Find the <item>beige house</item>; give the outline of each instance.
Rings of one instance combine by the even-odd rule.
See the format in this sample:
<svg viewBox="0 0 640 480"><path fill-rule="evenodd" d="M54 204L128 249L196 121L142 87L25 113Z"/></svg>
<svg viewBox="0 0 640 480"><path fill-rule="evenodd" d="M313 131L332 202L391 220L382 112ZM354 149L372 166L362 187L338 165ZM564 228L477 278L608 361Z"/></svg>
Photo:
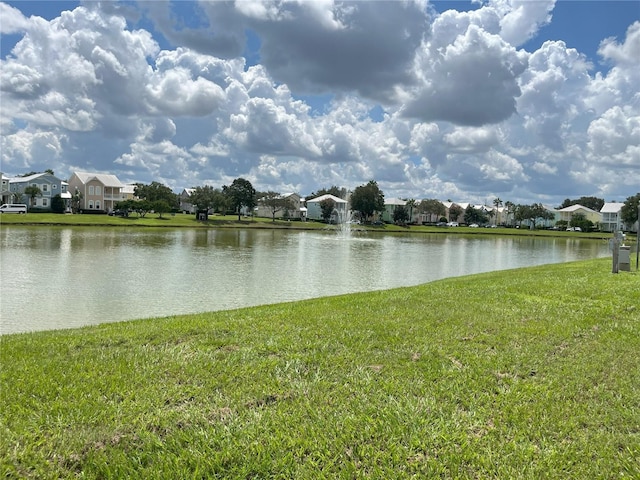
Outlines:
<svg viewBox="0 0 640 480"><path fill-rule="evenodd" d="M591 221L595 225L602 223L602 214L587 207L578 204L563 208L557 211L560 221L566 221L568 225L575 214L582 214L586 219Z"/></svg>
<svg viewBox="0 0 640 480"><path fill-rule="evenodd" d="M117 203L126 199L124 191L126 186L114 175L106 174L79 172L74 172L69 181L69 191L72 196L76 191L81 193L80 207L80 211L95 212L108 212L112 211Z"/></svg>

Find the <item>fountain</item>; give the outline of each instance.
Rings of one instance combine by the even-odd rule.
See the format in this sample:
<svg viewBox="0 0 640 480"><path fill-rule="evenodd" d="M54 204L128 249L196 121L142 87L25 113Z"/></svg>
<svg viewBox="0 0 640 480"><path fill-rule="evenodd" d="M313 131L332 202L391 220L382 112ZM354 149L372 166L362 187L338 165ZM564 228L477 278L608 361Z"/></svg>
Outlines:
<svg viewBox="0 0 640 480"><path fill-rule="evenodd" d="M353 226L358 223L354 220L354 215L350 212L345 212L335 209L332 213L332 220L335 215L336 222L336 226L335 230L339 238L347 239L352 237L352 232L361 230L358 228Z"/></svg>

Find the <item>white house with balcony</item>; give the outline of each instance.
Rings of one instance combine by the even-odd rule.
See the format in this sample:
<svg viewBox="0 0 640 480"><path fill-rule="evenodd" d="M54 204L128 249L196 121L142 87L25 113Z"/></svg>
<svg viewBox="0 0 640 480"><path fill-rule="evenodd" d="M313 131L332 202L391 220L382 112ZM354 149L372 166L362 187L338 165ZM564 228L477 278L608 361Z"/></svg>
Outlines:
<svg viewBox="0 0 640 480"><path fill-rule="evenodd" d="M81 192L80 210L86 212L104 213L113 210L117 203L126 199L124 191L125 186L115 175L83 172L74 172L69 181L69 191L73 196L76 191Z"/></svg>
<svg viewBox="0 0 640 480"><path fill-rule="evenodd" d="M621 210L624 204L617 202L606 202L603 206L600 211L602 218L600 226L603 231L611 232L623 230L624 226L621 216Z"/></svg>

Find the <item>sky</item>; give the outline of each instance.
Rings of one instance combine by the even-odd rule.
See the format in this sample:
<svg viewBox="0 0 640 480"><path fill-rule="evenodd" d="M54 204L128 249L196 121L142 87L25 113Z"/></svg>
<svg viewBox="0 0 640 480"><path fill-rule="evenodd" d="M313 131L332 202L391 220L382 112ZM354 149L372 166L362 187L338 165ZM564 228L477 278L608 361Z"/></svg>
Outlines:
<svg viewBox="0 0 640 480"><path fill-rule="evenodd" d="M564 199L592 196L620 202L640 191L640 0L609 1L533 0L434 1L233 0L212 2L166 1L88 2L16 1L0 3L0 171L9 176L52 169L63 180L76 171L116 174L123 183L160 181L178 193L185 188L207 185L219 188L239 177L247 178L257 190L305 194L335 185L351 189L375 179L387 198L431 198L491 205L495 198L516 203L561 204Z"/></svg>

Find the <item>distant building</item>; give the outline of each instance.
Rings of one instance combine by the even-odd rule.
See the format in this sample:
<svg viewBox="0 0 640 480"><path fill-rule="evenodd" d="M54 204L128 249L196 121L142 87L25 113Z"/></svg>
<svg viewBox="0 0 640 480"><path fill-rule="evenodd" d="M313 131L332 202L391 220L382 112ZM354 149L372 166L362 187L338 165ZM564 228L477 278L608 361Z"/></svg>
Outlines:
<svg viewBox="0 0 640 480"><path fill-rule="evenodd" d="M601 209L600 212L602 219L600 226L601 230L611 232L623 230L624 226L621 217L621 210L624 204L622 203L613 202L609 203L605 203Z"/></svg>
<svg viewBox="0 0 640 480"><path fill-rule="evenodd" d="M290 208L281 210L275 213L275 218L281 218L300 219L304 220L306 216L306 210L302 205L302 198L296 193L287 193L280 195L280 198L289 200ZM268 206L258 200L258 204L254 211L254 214L259 217L265 217L272 218L272 209Z"/></svg>
<svg viewBox="0 0 640 480"><path fill-rule="evenodd" d="M179 194L179 200L180 204L179 209L181 211L185 214L195 214L195 209L191 201L191 195L195 192L195 188L186 188Z"/></svg>
<svg viewBox="0 0 640 480"><path fill-rule="evenodd" d="M382 213L381 218L384 222L393 223L394 214L396 207L400 206L401 207L406 207L407 202L403 200L396 198L388 198L390 199L385 198L384 205L384 209ZM406 213L409 214L409 212Z"/></svg>
<svg viewBox="0 0 640 480"><path fill-rule="evenodd" d="M126 187L115 175L94 173L78 172L74 172L69 181L69 191L72 195L78 190L81 194L81 199L79 209L81 211L101 213L113 211L117 203L126 199L123 191Z"/></svg>
<svg viewBox="0 0 640 480"><path fill-rule="evenodd" d="M602 220L602 214L587 207L577 204L557 210L561 221L566 221L569 225L574 215L578 214L582 214L586 219L590 221L595 225L600 224Z"/></svg>
<svg viewBox="0 0 640 480"><path fill-rule="evenodd" d="M26 203L29 207L44 210L50 210L52 198L59 194L67 206L71 197L68 191L68 183L63 181L50 173L45 172L30 175L25 177L17 177L8 180L10 202L17 203ZM40 193L33 198L25 193L26 187L37 187Z"/></svg>
<svg viewBox="0 0 640 480"><path fill-rule="evenodd" d="M340 198L330 194L326 194L307 201L307 218L313 220L322 220L322 215L321 202L325 200L332 200L335 204L334 211L337 222L341 219L347 220L348 216L348 202Z"/></svg>

